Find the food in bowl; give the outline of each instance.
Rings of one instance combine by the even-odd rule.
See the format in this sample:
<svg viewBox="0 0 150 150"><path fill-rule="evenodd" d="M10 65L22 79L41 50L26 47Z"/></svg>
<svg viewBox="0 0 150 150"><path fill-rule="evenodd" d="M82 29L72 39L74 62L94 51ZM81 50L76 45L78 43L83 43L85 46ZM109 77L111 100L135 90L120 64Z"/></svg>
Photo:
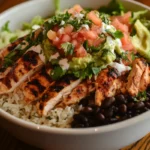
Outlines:
<svg viewBox="0 0 150 150"><path fill-rule="evenodd" d="M0 65L0 92L1 98L0 103L0 107L6 111L16 116L25 120L40 124L57 127L89 127L105 125L121 121L133 117L150 109L149 88L149 78L150 44L149 46L150 34L149 30L150 25L149 21L142 16L148 11L130 12L125 12L124 7L114 0L107 5L97 10L89 9L83 9L79 4L60 13L57 10L57 14L44 22L42 26L33 31L27 31L31 33L21 38L20 38L1 50L0 55L1 62Z"/></svg>

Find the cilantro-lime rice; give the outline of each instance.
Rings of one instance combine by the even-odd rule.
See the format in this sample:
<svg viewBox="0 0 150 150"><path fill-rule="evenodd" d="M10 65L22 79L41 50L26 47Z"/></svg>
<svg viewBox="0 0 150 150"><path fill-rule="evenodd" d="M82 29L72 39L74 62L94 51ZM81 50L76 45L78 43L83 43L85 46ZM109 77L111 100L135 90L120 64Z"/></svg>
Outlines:
<svg viewBox="0 0 150 150"><path fill-rule="evenodd" d="M146 10L136 12L126 11L123 5L116 0L112 0L107 6L103 6L96 10L83 8L78 4L62 12L59 11L59 6L57 5L56 15L46 19L37 16L29 23L23 23L22 29L11 31L9 28L9 21L0 29L0 48L2 48L0 52L0 108L13 115L19 118L39 124L55 127L68 128L81 128L105 125L125 120L138 115L150 109L150 79L149 74L150 52L150 21L145 18Z"/></svg>

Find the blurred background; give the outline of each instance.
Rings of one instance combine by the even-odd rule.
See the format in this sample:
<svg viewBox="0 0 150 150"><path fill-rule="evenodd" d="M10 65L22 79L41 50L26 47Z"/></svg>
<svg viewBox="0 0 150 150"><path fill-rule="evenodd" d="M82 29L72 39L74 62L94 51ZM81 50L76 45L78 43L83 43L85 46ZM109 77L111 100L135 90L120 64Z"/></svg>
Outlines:
<svg viewBox="0 0 150 150"><path fill-rule="evenodd" d="M26 0L0 0L0 12L1 12L11 7L23 2L28 1ZM135 0L138 1L142 3L150 6L150 0Z"/></svg>

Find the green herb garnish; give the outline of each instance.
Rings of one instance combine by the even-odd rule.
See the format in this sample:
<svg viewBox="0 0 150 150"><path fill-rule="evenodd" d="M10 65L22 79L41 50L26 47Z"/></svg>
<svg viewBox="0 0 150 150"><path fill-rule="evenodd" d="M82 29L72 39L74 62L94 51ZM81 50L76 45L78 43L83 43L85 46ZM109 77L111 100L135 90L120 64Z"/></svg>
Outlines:
<svg viewBox="0 0 150 150"><path fill-rule="evenodd" d="M141 93L140 91L136 97L134 97L134 101L138 101L136 102L140 101L144 101L147 100L147 96L146 91L142 91Z"/></svg>
<svg viewBox="0 0 150 150"><path fill-rule="evenodd" d="M116 32L111 32L110 30L106 30L106 32L112 36L112 37L116 39L117 38L122 38L123 37L123 33L119 30L114 31Z"/></svg>
<svg viewBox="0 0 150 150"><path fill-rule="evenodd" d="M54 81L55 80L56 80L60 78L64 75L65 75L66 71L64 70L59 66L55 66L50 75Z"/></svg>
<svg viewBox="0 0 150 150"><path fill-rule="evenodd" d="M61 44L61 48L63 49L66 56L69 55L73 55L74 49L74 47L72 43L68 42Z"/></svg>

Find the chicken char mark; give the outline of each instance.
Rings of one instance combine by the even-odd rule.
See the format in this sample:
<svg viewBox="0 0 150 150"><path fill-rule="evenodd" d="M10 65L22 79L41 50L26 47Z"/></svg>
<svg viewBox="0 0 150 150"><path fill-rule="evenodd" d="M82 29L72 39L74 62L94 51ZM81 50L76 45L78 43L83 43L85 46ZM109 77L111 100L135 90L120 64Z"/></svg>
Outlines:
<svg viewBox="0 0 150 150"><path fill-rule="evenodd" d="M29 51L20 58L13 66L6 75L5 77L0 79L0 94L11 92L19 85L23 82L41 67L43 63L40 59L37 52Z"/></svg>
<svg viewBox="0 0 150 150"><path fill-rule="evenodd" d="M4 72L6 68L3 68L4 59L10 52L14 51L16 52L16 57L17 55L19 52L19 51L15 51L15 48L19 45L21 46L21 49L20 50L24 49L25 47L29 45L29 42L28 43L27 39L29 40L29 37L31 42L32 41L36 40L38 36L42 31L43 29L41 28L39 29L33 32L35 33L32 35L35 35L31 37L27 35L26 35L23 37L19 38L14 42L10 44L6 47L1 50L0 51L0 72ZM17 61L19 58L18 56Z"/></svg>
<svg viewBox="0 0 150 150"><path fill-rule="evenodd" d="M123 85L122 85L123 83L119 77L118 71L116 69L112 68L109 68L102 70L99 74L96 80L95 85L96 89L95 96L95 104L99 106L101 105L101 103L105 98L110 97L115 95L116 93Z"/></svg>
<svg viewBox="0 0 150 150"><path fill-rule="evenodd" d="M95 80L91 79L87 79L87 80L82 81L78 86L74 88L70 94L64 97L63 98L62 102L61 102L56 106L59 107L63 107L71 105L78 103L84 98L88 96L94 91L95 91Z"/></svg>
<svg viewBox="0 0 150 150"><path fill-rule="evenodd" d="M25 101L30 103L31 102L35 101L36 100L42 96L42 95L48 87L52 86L55 82L56 81L52 81L52 80L49 74L50 74L51 68L47 68L46 66L43 66L41 70L38 72L37 73L35 76L31 77L32 78L28 81L24 83L23 83L22 87L25 98Z"/></svg>
<svg viewBox="0 0 150 150"><path fill-rule="evenodd" d="M67 76L60 78L62 79L57 80L54 85L49 87L48 89L38 101L37 103L37 107L39 114L44 115L46 115L48 111L55 107L55 105L59 103L62 99L63 96L70 94L73 89L81 82L81 79L77 79L71 75L65 75Z"/></svg>

